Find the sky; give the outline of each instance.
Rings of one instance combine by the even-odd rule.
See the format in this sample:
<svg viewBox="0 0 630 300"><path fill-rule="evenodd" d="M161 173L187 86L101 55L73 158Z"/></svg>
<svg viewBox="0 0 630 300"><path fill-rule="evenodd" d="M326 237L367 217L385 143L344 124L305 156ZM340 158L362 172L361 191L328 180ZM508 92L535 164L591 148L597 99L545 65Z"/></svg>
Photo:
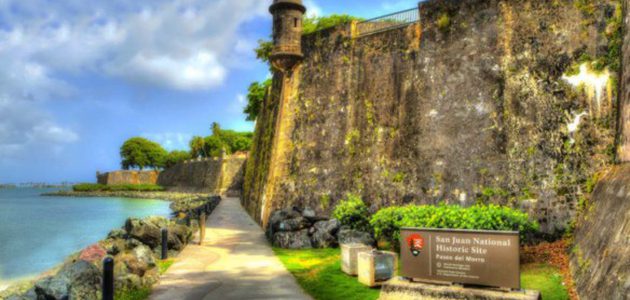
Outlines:
<svg viewBox="0 0 630 300"><path fill-rule="evenodd" d="M120 169L119 148L126 139L136 136L146 137L160 143L168 150L187 150L188 141L195 135L209 135L211 122L219 122L223 128L244 131L252 131L255 124L246 121L242 111L246 103L247 88L252 82L267 79L270 75L267 66L256 60L253 50L260 39L267 39L271 33L271 17L268 12L269 0L106 0L96 1L74 0L0 0L0 183L47 182L93 182L97 171L107 171ZM305 0L309 15L347 14L369 18L417 6L417 1L395 0L363 0L359 1Z"/></svg>

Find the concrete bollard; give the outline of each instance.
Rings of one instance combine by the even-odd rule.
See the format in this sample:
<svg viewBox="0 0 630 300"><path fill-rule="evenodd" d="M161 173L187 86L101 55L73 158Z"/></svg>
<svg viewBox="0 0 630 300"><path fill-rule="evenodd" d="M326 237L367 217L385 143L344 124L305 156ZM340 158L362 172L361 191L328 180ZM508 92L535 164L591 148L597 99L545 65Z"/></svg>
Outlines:
<svg viewBox="0 0 630 300"><path fill-rule="evenodd" d="M161 231L161 259L164 260L168 258L168 229L166 228L162 228Z"/></svg>
<svg viewBox="0 0 630 300"><path fill-rule="evenodd" d="M350 244L341 244L341 260L342 258L341 267L343 272L349 275L355 276L358 274L357 269L357 265L358 255L360 252L364 252L371 251L372 247L367 245L356 243Z"/></svg>
<svg viewBox="0 0 630 300"><path fill-rule="evenodd" d="M102 293L102 300L114 300L114 260L110 257L106 257L103 261L103 270Z"/></svg>

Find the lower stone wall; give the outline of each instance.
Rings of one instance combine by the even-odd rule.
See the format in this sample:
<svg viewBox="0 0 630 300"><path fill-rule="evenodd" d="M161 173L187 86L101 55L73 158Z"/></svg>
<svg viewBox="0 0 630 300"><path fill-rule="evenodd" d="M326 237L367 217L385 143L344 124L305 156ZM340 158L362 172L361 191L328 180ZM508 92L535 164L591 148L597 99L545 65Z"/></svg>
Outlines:
<svg viewBox="0 0 630 300"><path fill-rule="evenodd" d="M242 188L244 175L244 169L247 158L247 154L243 153L239 153L221 158L209 158L197 160L191 160L183 162L161 172L156 183L166 188L170 191L187 192L198 192L218 194L227 194L234 195L239 194Z"/></svg>
<svg viewBox="0 0 630 300"><path fill-rule="evenodd" d="M575 245L572 251L571 265L578 293L581 299L608 299L615 300L630 299L630 164L623 165L614 167L605 173L593 191L591 204L584 208L585 213L579 221L575 233Z"/></svg>
<svg viewBox="0 0 630 300"><path fill-rule="evenodd" d="M155 170L149 171L134 171L122 170L120 171L116 171L104 173L97 173L97 181L99 184L110 185L135 184L156 184L160 172Z"/></svg>

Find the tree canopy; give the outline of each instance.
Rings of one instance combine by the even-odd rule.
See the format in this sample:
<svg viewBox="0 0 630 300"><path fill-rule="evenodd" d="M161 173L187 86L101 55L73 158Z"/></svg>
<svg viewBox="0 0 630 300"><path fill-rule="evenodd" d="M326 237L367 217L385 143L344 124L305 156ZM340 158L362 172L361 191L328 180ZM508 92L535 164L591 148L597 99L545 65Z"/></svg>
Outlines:
<svg viewBox="0 0 630 300"><path fill-rule="evenodd" d="M179 163L189 159L191 158L191 156L190 152L186 151L174 150L176 151L171 151L166 157L164 165L165 168L169 168Z"/></svg>
<svg viewBox="0 0 630 300"><path fill-rule="evenodd" d="M134 137L124 142L120 149L121 163L123 169L127 170L137 168L141 170L145 168L152 168L156 169L164 167L165 160L168 152L159 144L141 137Z"/></svg>
<svg viewBox="0 0 630 300"><path fill-rule="evenodd" d="M272 81L270 78L262 82L255 82L251 84L249 88L247 97L248 103L243 112L247 115L247 121L255 121L259 114L264 101L265 96L271 85Z"/></svg>
<svg viewBox="0 0 630 300"><path fill-rule="evenodd" d="M227 155L229 154L241 151L249 151L252 143L253 133L249 132L239 132L232 130L223 130L218 123L212 123L211 127L212 135L205 137L194 137L190 143L191 149L190 153L193 158L202 157L219 157L224 149Z"/></svg>

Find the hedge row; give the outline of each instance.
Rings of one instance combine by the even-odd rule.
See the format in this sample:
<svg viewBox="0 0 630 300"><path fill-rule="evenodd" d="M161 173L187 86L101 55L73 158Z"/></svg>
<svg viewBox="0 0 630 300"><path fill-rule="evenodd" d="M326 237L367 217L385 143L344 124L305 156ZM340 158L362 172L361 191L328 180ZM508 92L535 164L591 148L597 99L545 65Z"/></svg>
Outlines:
<svg viewBox="0 0 630 300"><path fill-rule="evenodd" d="M398 245L400 234L400 229L404 227L444 229L492 230L503 231L519 231L521 235L521 240L525 241L527 236L538 231L539 227L538 223L530 220L527 214L513 208L495 205L477 205L466 208L456 205L441 204L436 206L432 205L421 205L396 206L381 209L372 216L368 214L368 209L359 196L353 195L348 195L347 199L339 203L332 214L343 224L356 229L373 232L377 239L386 241L394 246Z"/></svg>
<svg viewBox="0 0 630 300"><path fill-rule="evenodd" d="M145 192L164 191L165 189L159 185L151 184L134 184L112 185L94 184L88 183L83 184L78 184L73 186L73 190L77 192L87 192L110 191L141 191Z"/></svg>
<svg viewBox="0 0 630 300"><path fill-rule="evenodd" d="M528 235L539 231L538 223L530 220L527 214L513 208L494 205L477 205L466 208L456 205L447 205L443 204L436 206L425 205L416 206L391 207L382 209L371 217L370 224L373 229L376 238L385 240L395 245L399 242L400 234L400 229L404 227L425 228L481 230L512 231L520 231L523 242Z"/></svg>

